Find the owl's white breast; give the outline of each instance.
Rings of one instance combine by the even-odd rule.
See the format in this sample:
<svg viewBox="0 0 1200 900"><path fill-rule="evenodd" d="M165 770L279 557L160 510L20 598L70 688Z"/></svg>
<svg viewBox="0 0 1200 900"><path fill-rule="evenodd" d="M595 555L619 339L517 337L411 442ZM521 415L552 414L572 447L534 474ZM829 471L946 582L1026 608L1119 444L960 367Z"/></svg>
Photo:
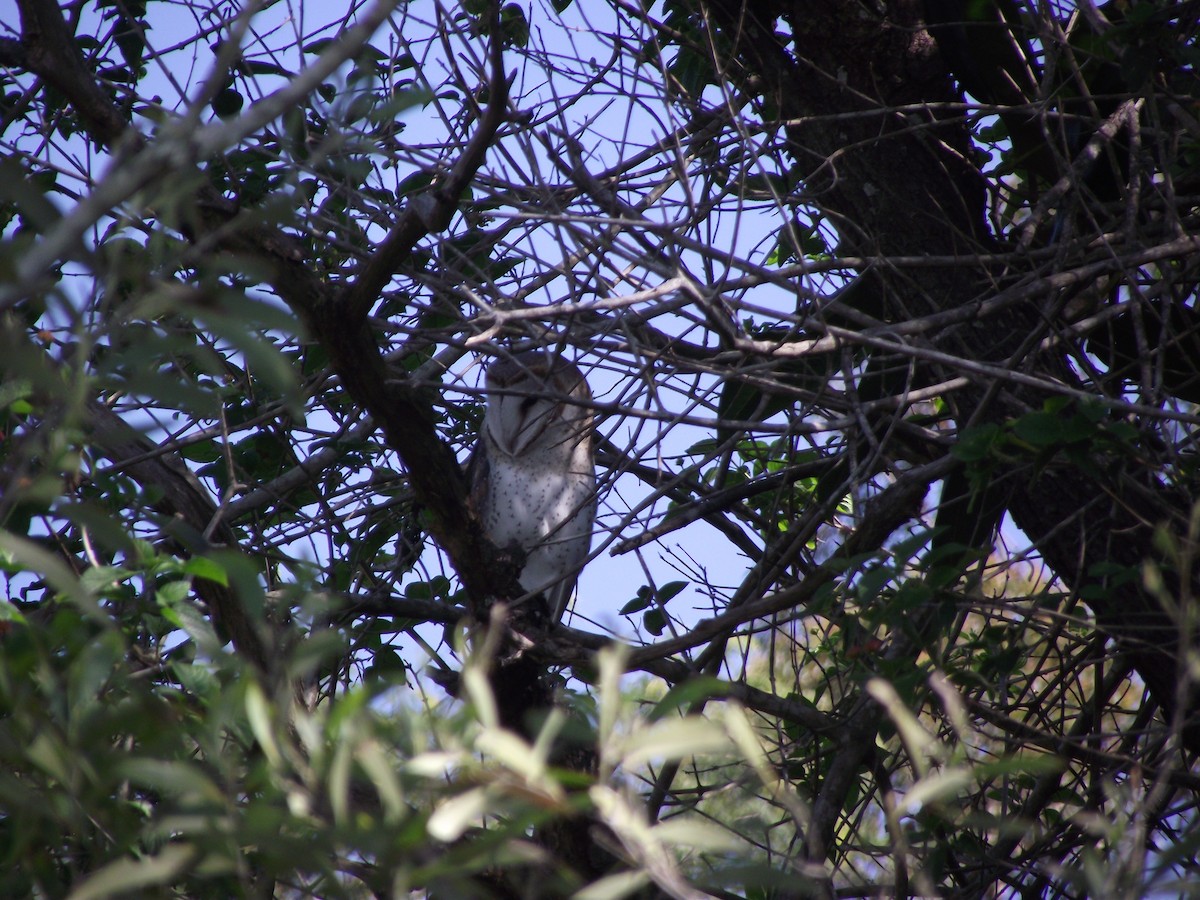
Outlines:
<svg viewBox="0 0 1200 900"><path fill-rule="evenodd" d="M502 548L517 547L526 553L526 562L520 577L521 586L530 591L541 591L572 576L587 558L590 542L590 529L594 514L594 474L589 461L576 459L568 470L550 464L536 453L517 460L497 453L490 459L488 497L484 526L491 540Z"/></svg>

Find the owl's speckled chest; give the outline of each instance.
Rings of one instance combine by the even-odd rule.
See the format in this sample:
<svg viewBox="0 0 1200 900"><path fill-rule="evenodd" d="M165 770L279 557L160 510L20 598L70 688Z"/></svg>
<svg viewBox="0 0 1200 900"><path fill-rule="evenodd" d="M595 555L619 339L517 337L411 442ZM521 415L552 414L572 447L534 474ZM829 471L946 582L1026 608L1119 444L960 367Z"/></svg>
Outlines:
<svg viewBox="0 0 1200 900"><path fill-rule="evenodd" d="M550 538L578 537L579 529L571 527L571 521L581 512L589 512L593 504L594 474L587 466L565 468L537 457L541 454L517 461L496 453L490 460L490 472L485 527L493 542L502 547L517 546L526 551ZM589 515L580 522L586 526L590 521Z"/></svg>
<svg viewBox="0 0 1200 900"><path fill-rule="evenodd" d="M488 480L482 512L485 531L493 542L503 548L518 548L527 555L520 579L522 586L531 591L542 591L574 578L587 556L590 543L590 530L595 511L595 477L590 462L584 453L574 453L575 459L565 460L562 454L533 453L516 460L492 449L489 455Z"/></svg>

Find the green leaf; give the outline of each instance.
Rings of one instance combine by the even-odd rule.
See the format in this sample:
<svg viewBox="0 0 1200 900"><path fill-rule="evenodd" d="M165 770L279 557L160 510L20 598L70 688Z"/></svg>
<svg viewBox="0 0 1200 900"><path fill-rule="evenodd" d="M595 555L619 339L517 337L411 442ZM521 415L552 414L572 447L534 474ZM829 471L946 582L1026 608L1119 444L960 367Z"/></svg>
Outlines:
<svg viewBox="0 0 1200 900"><path fill-rule="evenodd" d="M105 689L124 657L125 645L122 636L115 630L98 636L87 644L72 663L67 677L67 700L73 723L80 724L94 710L101 706Z"/></svg>
<svg viewBox="0 0 1200 900"><path fill-rule="evenodd" d="M634 598L626 603L619 611L619 615L630 615L649 608L653 602L653 595L649 590L643 591L639 590L638 595Z"/></svg>
<svg viewBox="0 0 1200 900"><path fill-rule="evenodd" d="M226 798L220 788L197 765L177 761L142 757L125 757L116 763L115 774L145 788L151 789L164 795L183 798L219 809L224 806Z"/></svg>
<svg viewBox="0 0 1200 900"><path fill-rule="evenodd" d="M251 681L245 687L245 709L250 727L258 743L272 765L279 766L284 761L275 736L276 727L269 702L261 687L257 682Z"/></svg>
<svg viewBox="0 0 1200 900"><path fill-rule="evenodd" d="M728 829L694 818L677 817L656 825L652 829L653 836L665 844L683 849L714 853L728 854L745 851L747 847L745 841L731 833Z"/></svg>
<svg viewBox="0 0 1200 900"><path fill-rule="evenodd" d="M649 761L661 762L732 749L732 743L723 729L715 723L698 717L663 719L629 737L622 746L622 763L630 769Z"/></svg>
<svg viewBox="0 0 1200 900"><path fill-rule="evenodd" d="M6 557L20 569L38 573L57 591L72 601L79 610L106 626L111 626L111 620L100 608L93 596L60 557L45 550L31 540L6 532L0 532L0 564Z"/></svg>
<svg viewBox="0 0 1200 900"><path fill-rule="evenodd" d="M162 584L156 592L156 602L162 607L172 607L186 600L191 591L191 583L186 580L178 580Z"/></svg>
<svg viewBox="0 0 1200 900"><path fill-rule="evenodd" d="M891 548L894 559L898 561L906 561L913 557L930 542L934 533L932 529L922 529L898 542Z"/></svg>
<svg viewBox="0 0 1200 900"><path fill-rule="evenodd" d="M394 647L388 646L382 646L374 652L371 665L366 668L363 674L364 679L370 681L383 681L391 685L399 686L407 683L407 667L404 660Z"/></svg>
<svg viewBox="0 0 1200 900"><path fill-rule="evenodd" d="M1034 411L1023 416L1014 422L1012 428L1014 434L1035 447L1046 448L1063 443L1064 432L1062 416L1058 414L1042 411Z"/></svg>
<svg viewBox="0 0 1200 900"><path fill-rule="evenodd" d="M430 171L421 170L411 174L403 179L396 188L396 195L397 199L407 196L409 194L420 191L432 184L433 175Z"/></svg>
<svg viewBox="0 0 1200 900"><path fill-rule="evenodd" d="M899 803L907 815L916 815L927 805L934 803L955 803L963 791L975 781L975 775L969 766L952 766L929 773L912 786Z"/></svg>
<svg viewBox="0 0 1200 900"><path fill-rule="evenodd" d="M119 567L103 566L97 566L84 571L80 577L81 584L90 593L99 594L112 585L125 579L129 576L129 572Z"/></svg>
<svg viewBox="0 0 1200 900"><path fill-rule="evenodd" d="M657 607L647 610L643 617L643 625L650 633L656 636L660 636L666 628L667 620L665 615L662 610Z"/></svg>
<svg viewBox="0 0 1200 900"><path fill-rule="evenodd" d="M699 701L721 697L728 693L729 686L717 678L710 676L696 676L673 686L667 693L654 707L646 719L651 722L659 720L682 709L689 708Z"/></svg>
<svg viewBox="0 0 1200 900"><path fill-rule="evenodd" d="M194 577L214 582L225 587L229 587L229 580L227 570L217 562L207 557L192 557L183 566L183 572Z"/></svg>
<svg viewBox="0 0 1200 900"><path fill-rule="evenodd" d="M1002 438L1002 429L997 423L987 423L964 430L959 436L957 441L951 448L951 452L954 457L965 462L978 462L986 459L992 455Z"/></svg>
<svg viewBox="0 0 1200 900"><path fill-rule="evenodd" d="M18 401L25 400L34 394L32 384L28 379L14 378L0 382L0 409L8 408Z"/></svg>
<svg viewBox="0 0 1200 900"><path fill-rule="evenodd" d="M748 195L766 198L785 197L790 191L788 180L784 174L771 172L767 173L756 172L747 176L745 180L745 187Z"/></svg>
<svg viewBox="0 0 1200 900"><path fill-rule="evenodd" d="M217 93L213 99L211 105L213 111L219 118L226 119L234 117L241 111L244 104L244 99L240 92L232 88L225 88Z"/></svg>
<svg viewBox="0 0 1200 900"><path fill-rule="evenodd" d="M433 812L429 818L426 826L429 834L438 840L448 842L457 840L470 827L481 824L485 815L491 811L492 803L488 793L483 787L472 789L442 802Z"/></svg>
<svg viewBox="0 0 1200 900"><path fill-rule="evenodd" d="M673 581L662 586L657 589L655 596L659 604L664 605L671 599L676 596L688 586L689 582L683 581Z"/></svg>
<svg viewBox="0 0 1200 900"><path fill-rule="evenodd" d="M219 654L222 644L213 627L190 602L185 599L170 605L160 606L161 614L170 624L186 633L201 651L208 655ZM155 596L158 601L169 600L169 595L165 597L160 593Z"/></svg>
<svg viewBox="0 0 1200 900"><path fill-rule="evenodd" d="M255 330L264 327L278 327L289 333L297 333L300 329L297 319L232 291L239 306L236 311L225 313L215 310L206 310L198 317L204 326L238 350L245 358L247 368L273 388L281 397L296 405L296 412L300 411L297 377L291 361L281 353L277 344L266 335Z"/></svg>
<svg viewBox="0 0 1200 900"><path fill-rule="evenodd" d="M684 90L688 96L698 97L707 85L713 82L715 76L712 64L706 55L701 54L686 44L680 50L668 70L670 74Z"/></svg>
<svg viewBox="0 0 1200 900"><path fill-rule="evenodd" d="M304 54L318 55L322 53L337 42L332 38L322 38L309 43L302 48Z"/></svg>
<svg viewBox="0 0 1200 900"><path fill-rule="evenodd" d="M173 843L163 848L158 854L135 859L123 858L110 863L88 878L68 895L68 900L108 900L113 897L149 888L168 885L200 858L197 849L186 843Z"/></svg>
<svg viewBox="0 0 1200 900"><path fill-rule="evenodd" d="M622 900L635 896L650 883L650 876L643 871L635 870L602 877L573 894L571 900Z"/></svg>
<svg viewBox="0 0 1200 900"><path fill-rule="evenodd" d="M62 217L57 207L46 198L47 191L43 190L39 179L30 177L30 173L10 156L0 157L0 203L11 203L19 210L23 219L39 232L44 232L53 226Z"/></svg>
<svg viewBox="0 0 1200 900"><path fill-rule="evenodd" d="M252 60L244 60L241 65L248 72L258 75L275 75L287 78L294 77L292 73L272 62Z"/></svg>
<svg viewBox="0 0 1200 900"><path fill-rule="evenodd" d="M213 696L215 692L219 691L221 686L219 681L211 666L207 665L186 663L181 661L173 661L170 666L170 671L185 690L200 698L208 698Z"/></svg>

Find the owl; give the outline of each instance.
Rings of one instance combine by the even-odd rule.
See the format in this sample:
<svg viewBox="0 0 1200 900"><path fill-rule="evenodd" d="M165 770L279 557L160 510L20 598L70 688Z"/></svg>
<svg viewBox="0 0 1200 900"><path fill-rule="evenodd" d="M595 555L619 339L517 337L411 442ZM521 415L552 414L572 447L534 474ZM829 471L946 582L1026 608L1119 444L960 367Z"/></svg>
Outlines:
<svg viewBox="0 0 1200 900"><path fill-rule="evenodd" d="M525 590L545 595L553 621L558 621L567 609L577 576L588 555L597 502L589 386L578 368L564 359L537 350L501 358L491 364L486 374L487 404L481 431L469 465L472 502L488 538L501 549L522 551L525 561L518 580Z"/></svg>

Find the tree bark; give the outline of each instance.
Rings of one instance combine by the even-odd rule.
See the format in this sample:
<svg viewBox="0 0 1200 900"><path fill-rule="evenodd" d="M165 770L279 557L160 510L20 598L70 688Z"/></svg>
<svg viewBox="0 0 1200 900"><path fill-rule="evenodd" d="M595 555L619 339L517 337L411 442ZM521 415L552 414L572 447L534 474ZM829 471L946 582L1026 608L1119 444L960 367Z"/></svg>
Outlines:
<svg viewBox="0 0 1200 900"><path fill-rule="evenodd" d="M1032 265L1001 270L977 258L1005 246L988 228L982 178L972 159L963 99L925 25L921 0L897 0L876 4L829 0L745 4L722 0L701 7L732 44L736 78L787 124L788 150L807 191L832 218L842 238L842 249L859 255L960 257L962 265L921 268L919 280L897 270L870 273L881 281L882 315L892 323L949 310L1025 276L1035 276ZM1200 753L1196 695L1182 687L1181 622L1144 583L1140 571L1149 560L1162 568L1167 596L1187 605L1196 581L1193 572L1179 572L1155 545L1156 528L1183 534L1193 499L1152 479L1139 458L1113 455L1091 470L1061 459L1046 473L1019 466L998 474L1011 520L1031 538L1054 573L1089 602L1100 625L1135 662L1136 669L1168 720L1183 719L1186 746ZM1055 295L1048 294L986 319L946 328L931 337L930 346L967 360L984 361L1083 390L1061 352L1035 352ZM955 421L960 430L983 422L1004 423L1041 406L1051 393L979 376L956 404ZM790 24L790 34L776 33L776 22Z"/></svg>

